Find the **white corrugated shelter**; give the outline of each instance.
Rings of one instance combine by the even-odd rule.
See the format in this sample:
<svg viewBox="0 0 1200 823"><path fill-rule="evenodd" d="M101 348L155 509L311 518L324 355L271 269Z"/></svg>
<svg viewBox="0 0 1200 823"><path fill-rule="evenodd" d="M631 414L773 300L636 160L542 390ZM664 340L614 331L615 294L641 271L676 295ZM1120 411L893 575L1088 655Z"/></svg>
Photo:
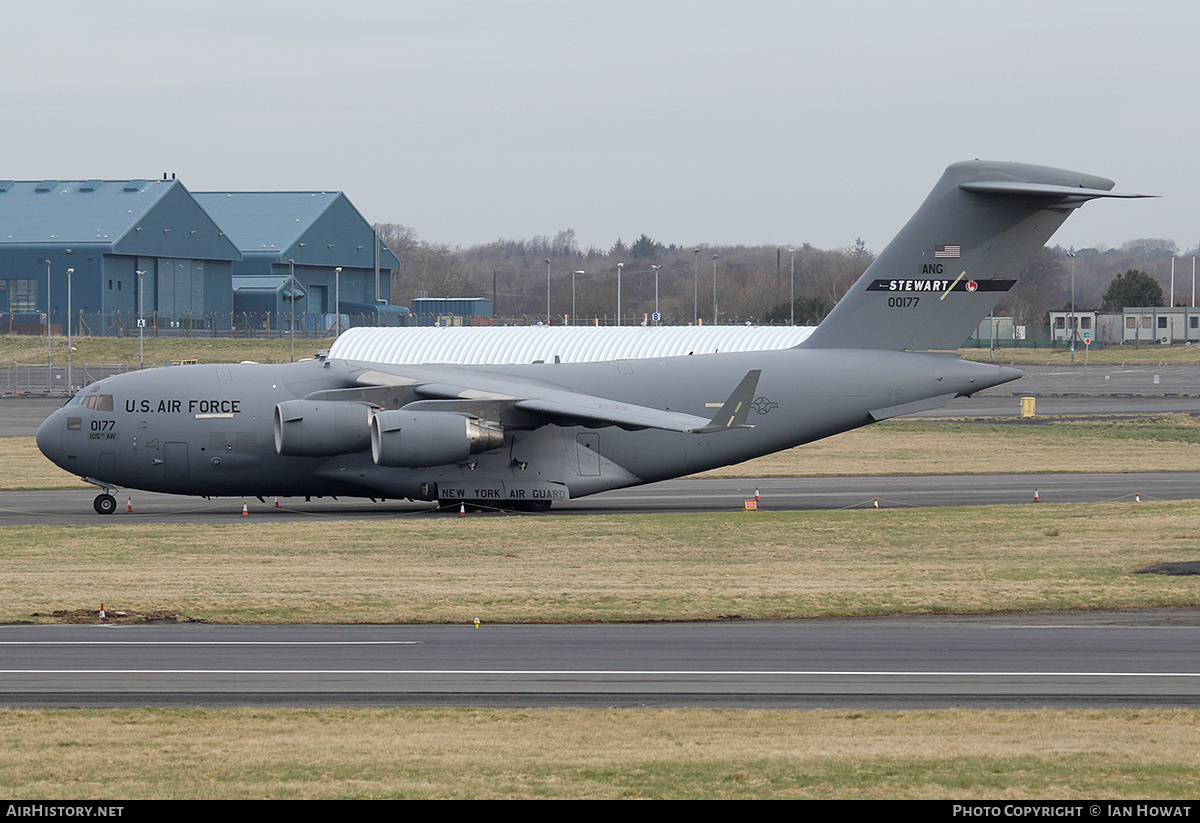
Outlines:
<svg viewBox="0 0 1200 823"><path fill-rule="evenodd" d="M807 337L815 327L759 326L723 326L618 327L564 326L352 328L343 333L330 349L330 358L394 364L482 364L501 365L559 361L563 363L652 358L724 352L775 350L795 347Z"/></svg>

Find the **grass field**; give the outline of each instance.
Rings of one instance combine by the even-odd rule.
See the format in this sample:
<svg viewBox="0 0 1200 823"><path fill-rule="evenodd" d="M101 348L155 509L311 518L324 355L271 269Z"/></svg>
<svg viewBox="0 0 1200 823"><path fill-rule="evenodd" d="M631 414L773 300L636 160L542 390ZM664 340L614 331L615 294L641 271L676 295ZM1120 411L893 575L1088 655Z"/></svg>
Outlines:
<svg viewBox="0 0 1200 823"><path fill-rule="evenodd" d="M239 362L243 360L262 362L289 362L292 343L286 339L228 339L203 337L183 338L160 338L146 337L143 341L146 366L162 365L166 360L196 359L202 362ZM135 338L75 337L72 341L75 350L72 354L73 363L121 363L136 367L139 360L139 340ZM46 338L9 335L0 335L0 363L45 363L47 358ZM296 339L296 358L312 357L318 349L329 349L333 339L308 340ZM52 337L50 347L51 359L56 364L66 366L66 337Z"/></svg>
<svg viewBox="0 0 1200 823"><path fill-rule="evenodd" d="M942 711L918 712L678 710L323 709L287 710L0 711L0 792L9 799L316 798L495 798L861 799L904 798L986 800L1126 798L1187 800L1195 797L1200 758L1200 713L1185 711Z"/></svg>
<svg viewBox="0 0 1200 823"><path fill-rule="evenodd" d="M59 622L55 612L95 611L103 601L110 610L236 623L548 622L805 618L822 616L989 612L1194 605L1200 602L1200 577L1133 573L1157 563L1200 560L1200 502L1126 503L872 510L540 517L433 517L278 524L255 521L199 528L136 523L136 515L87 526L9 526L3 530L5 569L0 576L0 621Z"/></svg>
<svg viewBox="0 0 1200 823"><path fill-rule="evenodd" d="M958 352L964 359L1001 364L1066 366L1087 364L1096 365L1188 365L1200 363L1200 346L1147 344L1139 347L1114 345L1089 351L1080 346L1072 357L1068 348L1046 349L1010 348L996 349L993 353L986 349L966 348Z"/></svg>

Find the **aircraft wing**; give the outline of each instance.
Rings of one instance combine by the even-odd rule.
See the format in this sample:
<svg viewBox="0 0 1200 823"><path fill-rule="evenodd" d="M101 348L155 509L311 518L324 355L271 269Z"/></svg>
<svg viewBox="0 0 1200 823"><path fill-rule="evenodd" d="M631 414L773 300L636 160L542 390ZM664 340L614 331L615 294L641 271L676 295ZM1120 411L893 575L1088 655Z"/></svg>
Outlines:
<svg viewBox="0 0 1200 823"><path fill-rule="evenodd" d="M427 381L412 374L394 374L370 369L359 374L355 381L364 386L392 385L409 389L422 399L405 404L405 408L412 410L469 411L472 406L502 406L553 422L567 425L616 426L627 429L651 428L693 434L704 434L736 428L749 428L746 419L761 371L753 369L747 373L717 413L710 419L567 390L544 384L488 376L477 379L479 373L473 375L469 386L445 372L430 375Z"/></svg>

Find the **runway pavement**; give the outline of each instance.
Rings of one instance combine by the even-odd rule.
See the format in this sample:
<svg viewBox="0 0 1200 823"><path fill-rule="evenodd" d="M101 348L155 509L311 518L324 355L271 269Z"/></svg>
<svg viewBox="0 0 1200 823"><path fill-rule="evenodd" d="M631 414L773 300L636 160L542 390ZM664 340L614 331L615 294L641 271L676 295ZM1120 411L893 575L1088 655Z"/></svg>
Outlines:
<svg viewBox="0 0 1200 823"><path fill-rule="evenodd" d="M1200 627L1200 609L1167 609L1128 613L1066 613L977 617L914 617L826 620L605 625L267 626L0 626L0 706L244 705L393 705L834 707L915 708L944 707L1127 707L1200 705L1200 663L1193 652Z"/></svg>

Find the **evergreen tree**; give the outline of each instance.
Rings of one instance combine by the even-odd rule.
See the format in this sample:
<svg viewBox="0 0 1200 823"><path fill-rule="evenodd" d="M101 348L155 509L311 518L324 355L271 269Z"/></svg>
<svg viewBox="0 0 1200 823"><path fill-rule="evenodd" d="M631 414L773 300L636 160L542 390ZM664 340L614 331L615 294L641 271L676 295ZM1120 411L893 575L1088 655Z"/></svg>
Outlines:
<svg viewBox="0 0 1200 823"><path fill-rule="evenodd" d="M1161 285L1144 271L1129 269L1112 280L1102 299L1101 308L1105 310L1119 310L1126 307L1163 307L1163 291Z"/></svg>

